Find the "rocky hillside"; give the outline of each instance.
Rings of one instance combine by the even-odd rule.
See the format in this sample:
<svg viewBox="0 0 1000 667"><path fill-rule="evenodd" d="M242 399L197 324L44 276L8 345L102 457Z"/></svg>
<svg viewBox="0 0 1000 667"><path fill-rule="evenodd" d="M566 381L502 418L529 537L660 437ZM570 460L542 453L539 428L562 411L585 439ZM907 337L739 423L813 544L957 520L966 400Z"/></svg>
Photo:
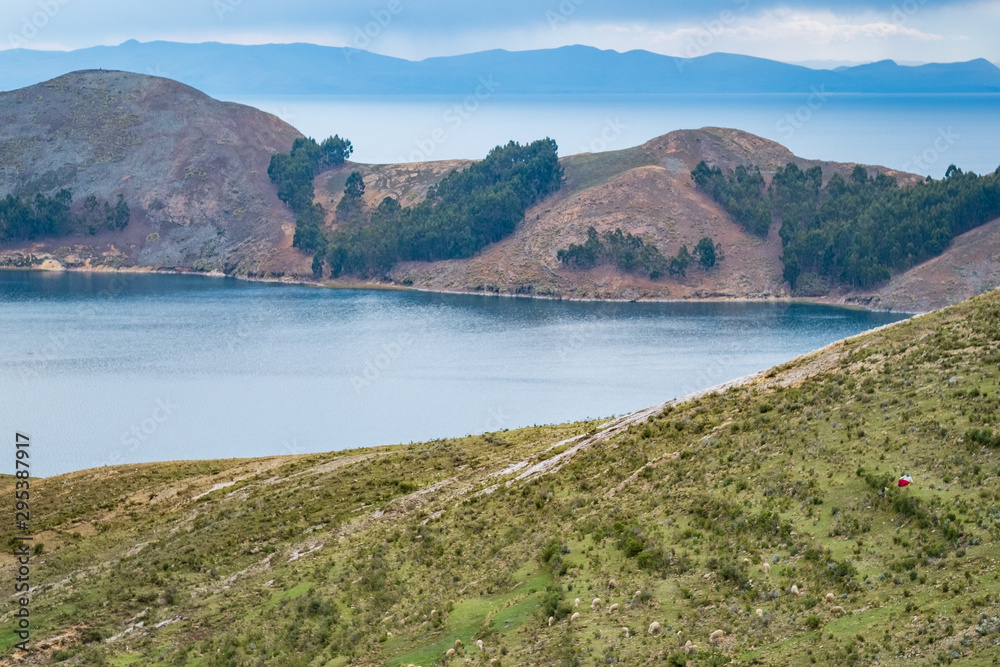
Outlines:
<svg viewBox="0 0 1000 667"><path fill-rule="evenodd" d="M31 481L31 517L37 552L31 557L33 653L23 656L14 651L13 600L0 607L0 664L261 666L499 664L838 665L989 664L1000 658L1000 577L995 570L1000 532L1000 436L994 422L1000 406L1000 291L833 345L741 382L607 421L506 431L477 437L323 454L255 459L113 466ZM13 581L16 561L7 550L0 557L0 579ZM12 496L14 479L0 476L0 495ZM906 471L914 485L900 490L895 482ZM7 544L13 527L3 525L0 542Z"/></svg>
<svg viewBox="0 0 1000 667"><path fill-rule="evenodd" d="M49 266L186 268L260 274L297 269L301 256L289 251L295 220L276 196L266 171L272 152L288 151L299 132L276 117L245 106L217 101L192 88L167 79L113 71L78 71L28 88L0 93L0 194L50 192L65 187L73 190L76 208L87 194L110 200L122 193L132 212L131 220L125 231L24 244L4 251L5 263L21 264L28 253L50 260Z"/></svg>
<svg viewBox="0 0 1000 667"><path fill-rule="evenodd" d="M295 216L278 198L266 170L272 153L288 151L298 132L277 118L248 107L216 101L191 88L166 79L119 72L85 70L0 96L0 195L73 190L77 209L88 194L110 201L122 193L133 215L124 231L6 244L0 251L0 266L59 268L217 271L237 275L312 280L311 258L291 247ZM389 278L397 285L426 289L611 299L789 298L788 284L782 279L781 244L775 224L766 239L748 234L693 183L689 173L702 160L728 170L744 164L758 165L766 178L790 161L805 169L818 164L826 180L836 173L847 176L856 165L802 159L778 144L738 130L705 128L673 132L631 149L562 157L566 181L561 191L532 208L514 234L469 259L398 264ZM921 312L972 296L1000 283L1000 238L989 225L958 238L943 256L901 275L875 292L835 291L820 300ZM652 242L668 257L708 235L721 245L726 259L711 271L690 270L685 277L667 276L652 280L604 266L589 270L566 269L557 259L557 251L584 240L591 225L600 233L618 228ZM356 170L365 177L365 204L373 208L387 195L407 206L423 200L429 187L468 160L390 165L347 164L316 176L316 200L328 211L327 230L335 229L334 211L349 173ZM905 185L919 177L867 166L869 173L888 172Z"/></svg>

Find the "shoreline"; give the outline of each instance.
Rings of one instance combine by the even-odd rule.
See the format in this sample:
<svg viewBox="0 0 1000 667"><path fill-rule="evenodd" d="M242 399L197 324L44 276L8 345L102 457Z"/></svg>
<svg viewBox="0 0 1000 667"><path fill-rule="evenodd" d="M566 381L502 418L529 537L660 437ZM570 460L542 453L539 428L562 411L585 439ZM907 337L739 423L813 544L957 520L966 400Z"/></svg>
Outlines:
<svg viewBox="0 0 1000 667"><path fill-rule="evenodd" d="M415 292L434 294L446 294L592 303L652 303L774 303L825 306L877 313L916 316L931 312L897 310L886 308L871 308L860 304L837 302L799 297L779 297L771 296L758 298L742 297L674 298L602 298L521 294L451 289L440 289L416 287L392 283L308 280L300 277L253 277L242 275L226 274L220 271L202 272L174 268L138 267L115 268L77 267L44 268L40 265L25 267L2 265L0 271L29 271L47 273L182 275L240 280L250 282L290 285L320 289Z"/></svg>

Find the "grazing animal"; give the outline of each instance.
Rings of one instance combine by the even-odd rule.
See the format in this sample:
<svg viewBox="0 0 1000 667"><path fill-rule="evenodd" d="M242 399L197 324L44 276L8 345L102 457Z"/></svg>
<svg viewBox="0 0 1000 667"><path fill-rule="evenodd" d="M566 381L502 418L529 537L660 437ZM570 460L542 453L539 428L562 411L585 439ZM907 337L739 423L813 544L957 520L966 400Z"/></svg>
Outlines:
<svg viewBox="0 0 1000 667"><path fill-rule="evenodd" d="M653 635L657 635L661 634L662 630L661 626L658 622L654 621L650 625L648 629L648 634Z"/></svg>
<svg viewBox="0 0 1000 667"><path fill-rule="evenodd" d="M446 660L450 659L451 658L455 655L455 649L451 648L449 648L445 655Z"/></svg>
<svg viewBox="0 0 1000 667"><path fill-rule="evenodd" d="M576 621L580 618L580 616L579 612L574 612L570 619L570 623L572 623Z"/></svg>
<svg viewBox="0 0 1000 667"><path fill-rule="evenodd" d="M758 618L763 618L764 614L763 609L759 608L757 609L756 610L756 614Z"/></svg>
<svg viewBox="0 0 1000 667"><path fill-rule="evenodd" d="M766 576L769 576L770 572L770 564L766 562L764 562L760 565L762 570Z"/></svg>
<svg viewBox="0 0 1000 667"><path fill-rule="evenodd" d="M826 602L831 604L834 600L834 594L832 593L827 593L825 597Z"/></svg>
<svg viewBox="0 0 1000 667"><path fill-rule="evenodd" d="M697 651L697 646L689 640L684 644L683 650L686 654L690 654Z"/></svg>
<svg viewBox="0 0 1000 667"><path fill-rule="evenodd" d="M591 603L591 608L593 609L597 609L600 605L600 598L594 598Z"/></svg>
<svg viewBox="0 0 1000 667"><path fill-rule="evenodd" d="M798 596L799 594L799 590L797 586L798 585L793 584L790 589L790 594Z"/></svg>
<svg viewBox="0 0 1000 667"><path fill-rule="evenodd" d="M629 638L629 631L628 627L623 626L621 629L622 633L625 638Z"/></svg>
<svg viewBox="0 0 1000 667"><path fill-rule="evenodd" d="M553 624L555 620L553 616L550 616L548 619L548 625L550 628Z"/></svg>
<svg viewBox="0 0 1000 667"><path fill-rule="evenodd" d="M609 580L608 586L610 589L614 589L617 587L617 583L615 579L613 579L613 578Z"/></svg>
<svg viewBox="0 0 1000 667"><path fill-rule="evenodd" d="M610 613L614 613L618 611L619 606L617 603L613 603L608 609L609 614Z"/></svg>
<svg viewBox="0 0 1000 667"><path fill-rule="evenodd" d="M578 608L581 601L580 598L576 598L574 602L574 608Z"/></svg>
<svg viewBox="0 0 1000 667"><path fill-rule="evenodd" d="M724 630L719 629L713 632L712 632L709 639L712 644L719 644L725 635Z"/></svg>
<svg viewBox="0 0 1000 667"><path fill-rule="evenodd" d="M483 646L483 642L480 638L480 640L477 640L476 644L477 648L481 651L484 650Z"/></svg>
<svg viewBox="0 0 1000 667"><path fill-rule="evenodd" d="M839 606L833 606L830 611L834 616L838 617L844 615L846 612L843 607Z"/></svg>
<svg viewBox="0 0 1000 667"><path fill-rule="evenodd" d="M460 648L462 646L462 642L460 639L456 639L454 646L454 647L456 650Z"/></svg>

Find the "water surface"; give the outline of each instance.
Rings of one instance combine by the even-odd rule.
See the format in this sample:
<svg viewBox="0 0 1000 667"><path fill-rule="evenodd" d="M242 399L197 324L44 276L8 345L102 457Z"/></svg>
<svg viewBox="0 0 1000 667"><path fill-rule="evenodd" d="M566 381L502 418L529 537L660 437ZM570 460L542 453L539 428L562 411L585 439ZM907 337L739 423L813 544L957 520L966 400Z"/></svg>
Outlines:
<svg viewBox="0 0 1000 667"><path fill-rule="evenodd" d="M32 474L47 475L113 463L312 452L422 440L625 413L768 367L834 341L904 316L803 304L731 303L604 303L406 292L332 290L195 276L59 273L0 271L0 431L11 435L16 428L32 436Z"/></svg>

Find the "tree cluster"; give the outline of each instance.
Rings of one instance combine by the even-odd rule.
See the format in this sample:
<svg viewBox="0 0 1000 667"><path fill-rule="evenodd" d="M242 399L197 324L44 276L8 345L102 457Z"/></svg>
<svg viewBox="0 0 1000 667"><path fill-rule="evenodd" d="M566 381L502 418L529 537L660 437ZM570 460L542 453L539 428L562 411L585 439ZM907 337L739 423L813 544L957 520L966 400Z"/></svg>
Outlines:
<svg viewBox="0 0 1000 667"><path fill-rule="evenodd" d="M320 227L324 219L324 209L319 205L313 203L314 193L313 183L315 176L325 170L342 164L354 151L350 141L335 135L318 144L313 138L299 138L294 141L290 154L278 153L272 156L268 169L268 175L277 188L277 196L289 206L296 215L296 230L294 244L298 247L312 251L325 244Z"/></svg>
<svg viewBox="0 0 1000 667"><path fill-rule="evenodd" d="M665 274L685 276L688 268L696 256L700 266L708 271L723 259L721 249L710 237L704 237L696 244L693 255L684 244L673 258L666 258L656 246L618 228L598 234L593 226L587 229L587 240L582 244L573 244L557 252L557 257L564 266L586 269L602 265L612 265L622 272L640 274L655 280Z"/></svg>
<svg viewBox="0 0 1000 667"><path fill-rule="evenodd" d="M716 202L720 203L733 218L750 233L760 236L767 236L772 220L770 208L766 196L766 188L764 179L756 167L740 165L726 176L719 167L710 167L702 160L690 174L697 186L707 192Z"/></svg>
<svg viewBox="0 0 1000 667"><path fill-rule="evenodd" d="M130 210L122 195L118 195L115 206L92 195L87 196L76 214L72 210L72 192L68 189L62 189L51 195L39 193L32 197L17 195L8 195L0 200L0 241L21 241L44 237L58 237L85 232L93 235L102 230L120 230L126 227L130 218Z"/></svg>
<svg viewBox="0 0 1000 667"><path fill-rule="evenodd" d="M403 208L393 197L387 197L373 210L364 212L361 200L363 182L352 174L345 188L345 213L351 218L327 239L321 234L308 240L316 245L295 244L305 250L314 250L320 259L314 261L314 273L321 276L326 262L333 277L345 274L367 277L384 276L399 261L429 261L467 257L511 234L530 206L561 187L563 171L559 164L556 141L544 139L523 146L513 141L490 151L486 158L461 171L454 170L428 191L426 199L413 207Z"/></svg>
<svg viewBox="0 0 1000 667"><path fill-rule="evenodd" d="M784 276L792 288L826 289L836 284L865 289L886 281L895 272L902 271L942 253L954 237L1000 216L1000 169L983 177L951 166L942 180L927 179L911 187L899 187L894 178L882 172L871 176L863 166L856 166L848 178L835 173L824 186L820 166L804 170L791 163L777 170L768 189L759 189L756 206L767 209L768 215L781 222ZM723 188L709 189L719 182L739 181L736 171L724 177L718 168L709 168L701 162L691 176L735 218L754 207L749 197L742 199L726 198Z"/></svg>

